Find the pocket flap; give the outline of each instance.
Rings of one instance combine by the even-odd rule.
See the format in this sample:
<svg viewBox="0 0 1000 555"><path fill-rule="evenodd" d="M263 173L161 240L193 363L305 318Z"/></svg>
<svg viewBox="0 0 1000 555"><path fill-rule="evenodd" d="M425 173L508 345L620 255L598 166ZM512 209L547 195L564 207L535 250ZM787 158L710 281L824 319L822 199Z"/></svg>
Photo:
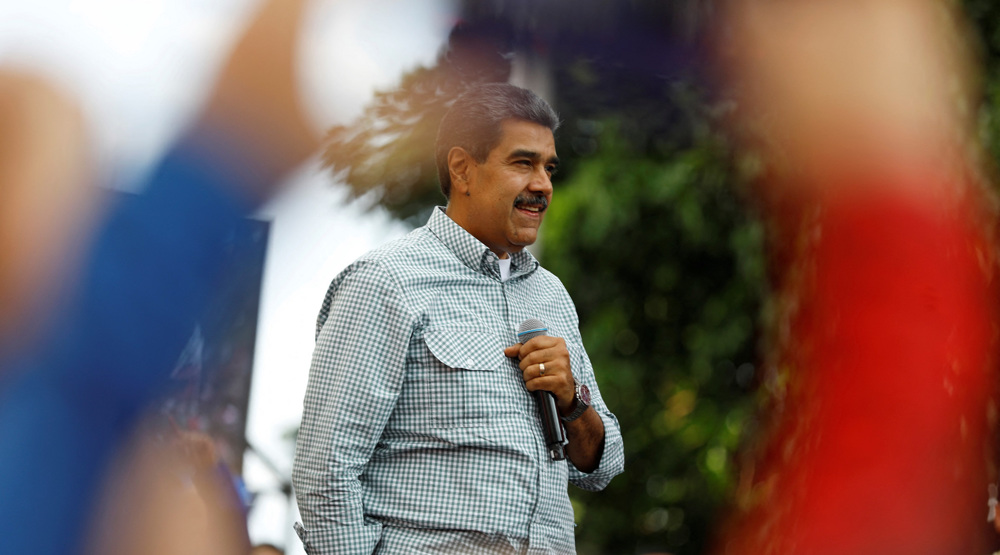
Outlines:
<svg viewBox="0 0 1000 555"><path fill-rule="evenodd" d="M427 330L424 335L424 340L431 353L441 362L449 367L483 371L492 371L500 369L503 363L503 348L497 336L489 332L460 330Z"/></svg>

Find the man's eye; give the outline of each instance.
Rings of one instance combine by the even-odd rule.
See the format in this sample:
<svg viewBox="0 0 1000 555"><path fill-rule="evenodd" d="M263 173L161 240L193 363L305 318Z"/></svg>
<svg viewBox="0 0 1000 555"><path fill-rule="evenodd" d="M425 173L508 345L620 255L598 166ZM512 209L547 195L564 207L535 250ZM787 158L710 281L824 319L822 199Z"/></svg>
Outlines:
<svg viewBox="0 0 1000 555"><path fill-rule="evenodd" d="M546 166L546 170L549 176L555 175L558 171L558 167L554 166Z"/></svg>

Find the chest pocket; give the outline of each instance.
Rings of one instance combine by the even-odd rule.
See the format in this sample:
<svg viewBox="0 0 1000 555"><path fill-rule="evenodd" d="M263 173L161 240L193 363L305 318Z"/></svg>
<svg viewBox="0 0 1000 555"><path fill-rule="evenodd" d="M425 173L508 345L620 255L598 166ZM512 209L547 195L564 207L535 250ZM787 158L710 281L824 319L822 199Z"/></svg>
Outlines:
<svg viewBox="0 0 1000 555"><path fill-rule="evenodd" d="M420 370L413 377L412 392L423 400L423 405L433 426L441 428L472 427L487 425L491 410L491 394L496 392L499 373L506 363L500 340L495 334L483 331L467 330L426 330L422 339L429 353Z"/></svg>

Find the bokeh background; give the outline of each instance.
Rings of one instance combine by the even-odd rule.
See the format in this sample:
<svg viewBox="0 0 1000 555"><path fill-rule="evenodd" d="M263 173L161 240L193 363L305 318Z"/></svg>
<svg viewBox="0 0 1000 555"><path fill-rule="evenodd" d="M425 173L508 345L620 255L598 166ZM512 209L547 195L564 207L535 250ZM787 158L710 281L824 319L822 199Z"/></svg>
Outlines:
<svg viewBox="0 0 1000 555"><path fill-rule="evenodd" d="M762 353L783 324L768 278L768 225L749 194L761 165L754 152L737 148L725 125L739 106L712 67L713 40L722 32L717 1L475 0L316 0L304 28L300 72L317 128L330 129L327 150L294 178L297 184L259 213L272 224L264 269L250 399L244 476L256 499L250 515L251 538L302 552L290 529L296 516L288 485L296 427L309 364L315 315L329 280L359 254L424 222L431 207L441 203L431 151L438 117L465 84L483 80L507 80L537 90L564 118L556 146L562 161L552 205L534 254L563 281L577 304L583 333L605 400L619 418L625 439L626 472L598 494L573 490L580 554L701 553L706 549L736 486L740 448L754 438L760 408L771 402L788 369L766 367ZM109 182L126 189L161 151L197 105L227 47L256 3L248 0L40 1L31 3L0 1L0 62L26 64L52 76L83 100L94 129L94 151ZM971 22L970 37L978 47L982 83L977 130L991 161L1000 156L1000 7L989 0L941 1L959 5Z"/></svg>

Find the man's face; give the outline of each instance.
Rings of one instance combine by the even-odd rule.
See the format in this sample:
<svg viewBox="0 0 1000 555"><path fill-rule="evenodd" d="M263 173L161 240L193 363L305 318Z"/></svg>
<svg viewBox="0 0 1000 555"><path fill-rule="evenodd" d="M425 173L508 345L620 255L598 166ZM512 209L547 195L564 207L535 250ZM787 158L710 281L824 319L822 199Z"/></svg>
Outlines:
<svg viewBox="0 0 1000 555"><path fill-rule="evenodd" d="M522 120L508 120L502 123L502 139L482 164L473 162L469 175L469 195L461 201L468 204L469 220L463 223L463 227L502 258L508 253L514 253L535 242L538 230L552 197L551 178L558 164L553 135L550 129L542 125Z"/></svg>

